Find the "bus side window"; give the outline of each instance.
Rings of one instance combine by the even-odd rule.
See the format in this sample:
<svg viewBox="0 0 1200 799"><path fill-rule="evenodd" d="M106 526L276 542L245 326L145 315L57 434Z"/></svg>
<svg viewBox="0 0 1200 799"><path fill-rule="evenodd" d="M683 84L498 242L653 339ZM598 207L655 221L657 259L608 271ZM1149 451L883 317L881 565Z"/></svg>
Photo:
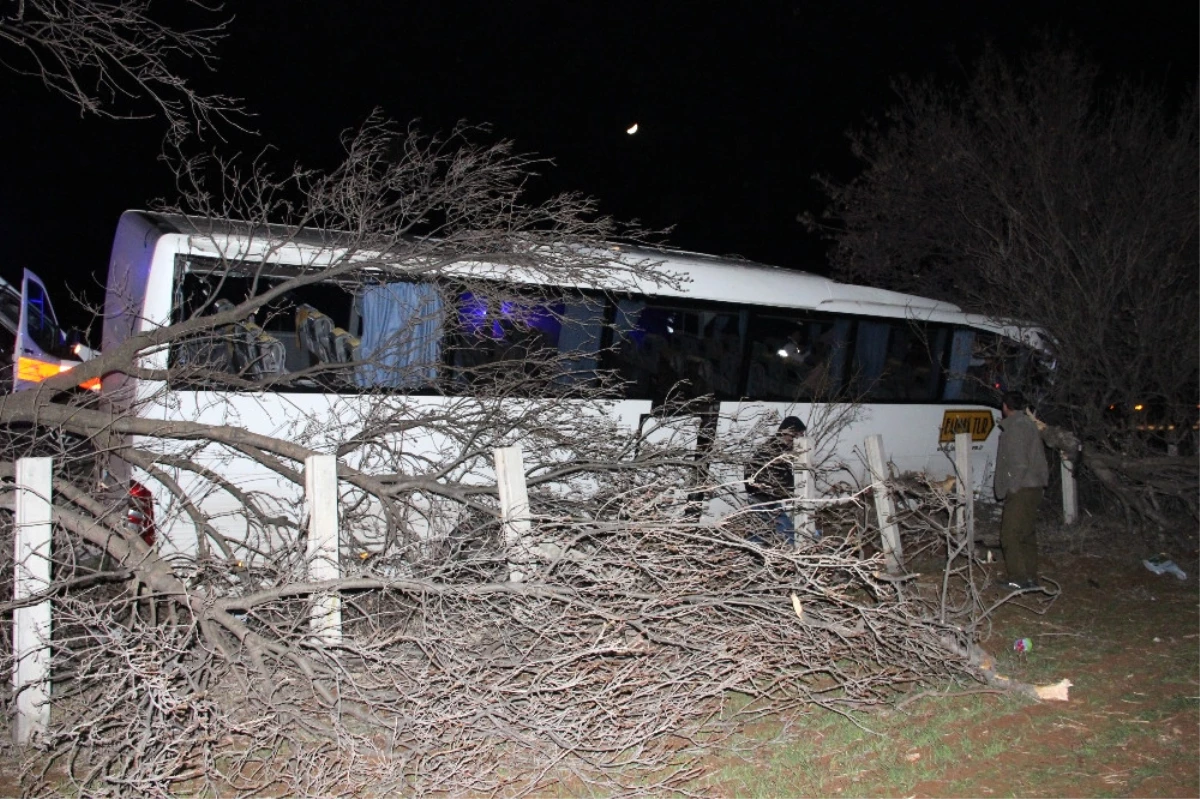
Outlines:
<svg viewBox="0 0 1200 799"><path fill-rule="evenodd" d="M605 325L606 303L603 297L580 294L565 298L557 346L563 371L555 380L564 385L595 386L598 379L599 360Z"/></svg>
<svg viewBox="0 0 1200 799"><path fill-rule="evenodd" d="M949 338L945 328L912 320L894 319L860 319L857 326L853 370L853 388L855 395L870 400L930 402L937 400L945 349Z"/></svg>
<svg viewBox="0 0 1200 799"><path fill-rule="evenodd" d="M889 393L883 384L884 374L889 365L887 359L890 335L892 330L891 325L885 321L860 319L856 328L851 389L854 395L863 399L883 399Z"/></svg>
<svg viewBox="0 0 1200 799"><path fill-rule="evenodd" d="M272 300L247 317L222 326L202 330L184 340L172 344L170 358L174 380L202 385L220 385L222 373L299 390L320 390L354 384L352 365L336 356L339 352L351 355L358 350L355 341L339 340L337 322L348 322L353 296L336 284L328 283L301 287ZM177 321L228 311L248 298L251 289L261 293L278 285L285 277L261 277L254 284L234 266L214 261L210 272L204 259L192 258L179 271L172 320Z"/></svg>
<svg viewBox="0 0 1200 799"><path fill-rule="evenodd" d="M626 385L625 396L662 402L676 390L686 397L714 396L718 399L737 398L742 359L742 347L748 316L745 311L698 304L642 302L623 300L618 305L616 367L618 375Z"/></svg>
<svg viewBox="0 0 1200 799"><path fill-rule="evenodd" d="M747 376L746 395L749 399L765 401L803 401L837 396L842 388L843 366L850 320L801 312L791 314L758 312L753 317L750 327L750 361Z"/></svg>
<svg viewBox="0 0 1200 799"><path fill-rule="evenodd" d="M909 322L894 326L888 360L889 368L887 383L892 387L892 398L913 402L932 402L937 400L939 385L942 378L942 367L949 338L948 329L943 326Z"/></svg>
<svg viewBox="0 0 1200 799"><path fill-rule="evenodd" d="M987 404L997 404L1001 393L1008 390L1022 387L1022 371L1027 352L1025 348L1008 338L991 332L975 331L967 373L967 378L964 382L963 398Z"/></svg>
<svg viewBox="0 0 1200 799"><path fill-rule="evenodd" d="M446 361L449 365L453 382L460 391L468 387L498 386L517 395L547 392L569 392L573 386L594 386L598 384L602 341L605 335L607 306L605 297L566 290L549 293L529 290L524 287L503 286L488 292L462 291L458 293L454 326L447 339ZM533 383L522 378L538 378Z"/></svg>

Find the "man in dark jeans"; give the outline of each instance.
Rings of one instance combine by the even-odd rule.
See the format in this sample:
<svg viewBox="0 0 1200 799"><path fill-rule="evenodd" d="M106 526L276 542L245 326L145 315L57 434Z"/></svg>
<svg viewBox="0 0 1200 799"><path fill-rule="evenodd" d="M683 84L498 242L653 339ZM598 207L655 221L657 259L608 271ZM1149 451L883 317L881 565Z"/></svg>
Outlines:
<svg viewBox="0 0 1200 799"><path fill-rule="evenodd" d="M795 543L795 529L785 502L793 497L794 485L793 467L789 458L796 436L806 433L806 426L798 417L790 416L783 419L776 434L757 449L745 468L746 489L750 503L755 506L755 514L762 521L763 533L752 535L751 540L762 544L765 536L782 537L790 547Z"/></svg>
<svg viewBox="0 0 1200 799"><path fill-rule="evenodd" d="M1001 432L997 454L994 488L997 499L1004 501L1000 538L1008 576L1008 587L1020 590L1038 588L1038 548L1034 528L1038 507L1049 478L1049 471L1041 436L1034 420L1026 411L1028 404L1021 392L1011 391L1003 394L1000 426Z"/></svg>

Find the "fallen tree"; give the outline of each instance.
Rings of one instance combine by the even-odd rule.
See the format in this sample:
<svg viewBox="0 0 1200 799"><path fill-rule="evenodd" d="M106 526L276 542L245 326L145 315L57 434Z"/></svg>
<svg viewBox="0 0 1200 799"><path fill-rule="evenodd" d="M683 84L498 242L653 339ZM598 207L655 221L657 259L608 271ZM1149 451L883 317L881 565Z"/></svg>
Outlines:
<svg viewBox="0 0 1200 799"><path fill-rule="evenodd" d="M36 794L473 794L546 789L567 777L632 794L686 785L697 757L750 717L802 708L861 709L898 702L916 687L982 676L971 649L988 614L970 544L944 492L920 529L943 543L947 566L937 586L918 587L915 575L891 575L861 545L876 536L859 489L829 502L827 536L792 550L747 541L744 510L715 521L699 512L707 496L739 490L713 480L746 457L778 420L746 423L743 435L705 442L688 426L709 404L683 398L634 425L613 416L615 374L579 361L578 348L525 345L496 351L536 329L534 307L564 327L582 322L557 306L555 285L618 293L630 281L676 281L648 259L615 258L612 238L642 235L617 229L577 196L526 205L521 191L532 164L503 145L475 147L461 135L429 140L374 119L347 141L347 161L328 175L296 170L285 182L217 164L221 183L192 192L173 218L211 246L195 304L180 299L167 323L110 303L108 320L136 321L96 359L0 401L0 422L8 432L4 461L33 454L56 457L54 576L48 590L2 608L51 599L56 607L51 662L54 709L49 727L24 754L23 787ZM247 333L263 334L280 314L304 315L287 297L314 287L348 286L356 292L390 280L416 279L504 311L481 327L447 312L457 334L445 371L426 375L427 362L360 353L353 366L424 379L423 392L348 388L345 363L316 359L289 370L236 354ZM300 496L308 457L335 455L341 503L339 577L314 580ZM531 527L516 539L506 534L491 463L494 449L516 442L525 449ZM154 488L158 541L128 512L126 473ZM527 277L520 291L456 267L464 263L517 265ZM328 638L313 628L313 614L334 594L342 601L342 635ZM248 426L249 408L265 408L285 389L289 410L272 430ZM261 258L227 255L230 225L259 242ZM303 244L321 257L272 272L270 256ZM393 340L410 346L433 311L417 313ZM93 376L107 381L102 403L70 389ZM833 435L847 415L831 405L813 435ZM180 175L197 179L214 162L191 161ZM196 418L178 411L188 395Z"/></svg>
<svg viewBox="0 0 1200 799"><path fill-rule="evenodd" d="M504 787L545 788L569 776L604 788L647 793L687 784L693 761L750 718L814 707L842 710L893 705L920 688L978 674L966 618L981 615L972 600L954 608L911 582L882 575L882 558L864 558L853 535L791 551L749 544L740 531L679 521L670 493L639 483L631 519L585 523L542 518L533 535L561 544L570 556L540 564L525 582L507 581L504 549L480 546L429 565L423 576L403 577L370 560L340 580L314 583L296 579L232 588L233 571L179 578L136 541L98 538L94 521L64 509L55 512L62 529L103 541L115 564L104 583L56 594L55 723L30 760L29 787L37 792L141 793L218 792L475 794ZM313 636L309 621L316 596L334 590L344 598L344 637L334 646ZM946 577L963 597L964 560L959 556Z"/></svg>

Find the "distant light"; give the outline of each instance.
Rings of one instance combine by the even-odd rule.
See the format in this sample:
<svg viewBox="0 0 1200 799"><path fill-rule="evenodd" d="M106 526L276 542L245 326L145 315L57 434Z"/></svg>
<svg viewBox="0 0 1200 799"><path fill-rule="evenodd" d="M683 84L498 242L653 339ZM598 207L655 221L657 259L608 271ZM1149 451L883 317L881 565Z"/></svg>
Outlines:
<svg viewBox="0 0 1200 799"><path fill-rule="evenodd" d="M627 134L632 135L637 134L639 127L637 123L635 123L626 130Z"/></svg>
<svg viewBox="0 0 1200 799"><path fill-rule="evenodd" d="M776 352L780 357L785 358L790 357L786 349L781 348Z"/></svg>
<svg viewBox="0 0 1200 799"><path fill-rule="evenodd" d="M1141 411L1145 408L1144 407L1143 405L1139 403L1134 406L1134 410L1137 411Z"/></svg>

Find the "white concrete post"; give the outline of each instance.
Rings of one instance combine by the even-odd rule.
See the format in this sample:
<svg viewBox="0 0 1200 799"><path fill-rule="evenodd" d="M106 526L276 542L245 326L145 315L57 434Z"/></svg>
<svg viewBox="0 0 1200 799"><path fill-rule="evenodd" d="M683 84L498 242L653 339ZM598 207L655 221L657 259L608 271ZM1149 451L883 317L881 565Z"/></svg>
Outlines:
<svg viewBox="0 0 1200 799"><path fill-rule="evenodd" d="M1075 524L1078 520L1078 507L1076 479L1072 462L1064 457L1061 461L1061 472L1063 515L1064 524L1068 525Z"/></svg>
<svg viewBox="0 0 1200 799"><path fill-rule="evenodd" d="M970 455L971 449L972 437L970 433L964 432L955 434L955 462L957 478L956 483L957 493L963 502L962 509L963 514L962 521L968 544L968 552L972 552L975 528L973 477Z"/></svg>
<svg viewBox="0 0 1200 799"><path fill-rule="evenodd" d="M898 526L894 520L896 513L894 499L886 483L888 477L881 435L867 436L865 442L873 486L872 491L874 497L875 507L881 530L882 546L887 570L894 574L900 573L903 556Z"/></svg>
<svg viewBox="0 0 1200 799"><path fill-rule="evenodd" d="M501 517L508 554L509 581L520 582L527 576L522 570L522 564L527 562L530 556L529 535L532 527L522 450L519 444L493 449L497 478Z"/></svg>
<svg viewBox="0 0 1200 799"><path fill-rule="evenodd" d="M310 581L332 581L340 578L339 533L337 481L337 463L335 455L313 455L305 458L305 500L308 519L307 557ZM342 610L340 592L333 591L315 595L310 622L310 629L315 637L332 644L340 643L342 636Z"/></svg>
<svg viewBox="0 0 1200 799"><path fill-rule="evenodd" d="M794 495L800 500L798 509L795 515L795 524L798 535L812 539L816 538L816 525L812 502L816 497L813 449L814 440L806 436L800 436L795 439L793 447L796 454L797 467L794 471Z"/></svg>
<svg viewBox="0 0 1200 799"><path fill-rule="evenodd" d="M19 601L49 588L51 574L51 504L52 460L48 458L21 458L16 463L15 545L14 550L14 600ZM35 736L45 733L49 725L51 686L49 680L51 621L51 602L47 600L14 610L13 644L16 663L13 675L13 685L17 695L15 724L13 730L14 743L18 746L28 746Z"/></svg>

